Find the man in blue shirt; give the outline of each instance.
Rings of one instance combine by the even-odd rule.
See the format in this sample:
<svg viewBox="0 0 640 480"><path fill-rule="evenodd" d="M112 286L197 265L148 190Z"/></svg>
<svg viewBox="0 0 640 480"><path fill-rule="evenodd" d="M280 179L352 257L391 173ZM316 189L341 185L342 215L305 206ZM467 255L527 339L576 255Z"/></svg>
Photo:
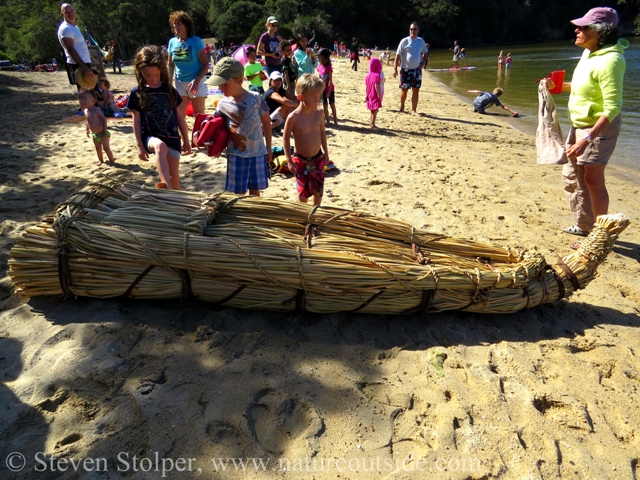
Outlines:
<svg viewBox="0 0 640 480"><path fill-rule="evenodd" d="M422 71L421 67L425 60L425 56L427 51L425 42L422 38L418 37L419 28L417 23L413 22L410 26L410 35L402 39L397 49L394 65L393 78L398 77L398 66L400 66L400 87L402 91L400 98L401 101L400 112L404 112L405 102L407 97L408 89L411 88L412 92L412 106L411 115L419 116L417 107L422 77Z"/></svg>

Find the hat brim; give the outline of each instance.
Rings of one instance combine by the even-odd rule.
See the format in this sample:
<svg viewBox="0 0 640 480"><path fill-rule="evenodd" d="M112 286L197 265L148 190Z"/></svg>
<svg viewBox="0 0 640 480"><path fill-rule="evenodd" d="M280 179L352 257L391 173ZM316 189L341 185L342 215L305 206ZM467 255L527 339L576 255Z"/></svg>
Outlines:
<svg viewBox="0 0 640 480"><path fill-rule="evenodd" d="M212 75L210 78L205 81L205 84L215 86L219 86L229 81L229 79L225 79L224 77L216 75Z"/></svg>
<svg viewBox="0 0 640 480"><path fill-rule="evenodd" d="M91 80L85 78L84 73L82 70L76 72L76 82L82 89L90 90L94 89L97 83L97 76L98 75L94 74Z"/></svg>
<svg viewBox="0 0 640 480"><path fill-rule="evenodd" d="M591 20L585 19L585 17L582 17L577 19L571 20L571 22L570 23L576 26L580 26L582 27L587 26L593 23Z"/></svg>

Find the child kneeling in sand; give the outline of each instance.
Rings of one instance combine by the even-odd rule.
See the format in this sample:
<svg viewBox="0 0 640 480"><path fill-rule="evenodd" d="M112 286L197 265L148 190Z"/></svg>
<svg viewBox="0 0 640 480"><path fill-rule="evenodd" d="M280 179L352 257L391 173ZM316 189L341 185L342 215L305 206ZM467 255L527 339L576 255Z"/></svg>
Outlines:
<svg viewBox="0 0 640 480"><path fill-rule="evenodd" d="M186 121L181 109L177 108L182 100L176 89L171 86L167 65L160 46L144 46L137 52L134 63L135 73L138 85L131 90L127 106L133 113L134 118L133 127L140 160L147 161L150 153L154 153L156 166L161 180L156 184L156 188L173 189L178 190L180 186L179 177L179 161L181 154L181 147L185 154L191 154L191 149ZM182 146L181 141L179 131L182 135Z"/></svg>
<svg viewBox="0 0 640 480"><path fill-rule="evenodd" d="M324 112L318 109L324 88L324 82L318 76L311 74L304 74L297 81L295 90L300 104L288 117L285 124L283 135L283 145L289 170L295 174L298 197L301 202L306 203L312 195L314 205L320 205L322 200L324 183L324 167L329 163L329 159L324 122ZM295 151L292 156L290 152L290 137L293 133L295 145Z"/></svg>
<svg viewBox="0 0 640 480"><path fill-rule="evenodd" d="M108 163L112 165L115 164L114 158L109 144L110 133L107 129L107 120L100 108L97 107L95 97L93 91L85 90L79 93L79 103L86 119L86 131L87 137L90 137L90 131L99 161L98 165L103 164L103 155L102 148L107 153L108 159Z"/></svg>
<svg viewBox="0 0 640 480"><path fill-rule="evenodd" d="M511 113L515 117L520 116L517 112L510 109L501 103L498 99L503 93L503 89L498 87L493 90L493 92L485 92L478 90L470 90L466 91L466 95L477 94L477 97L473 100L474 112L485 114L485 109L494 105L499 106L503 109Z"/></svg>

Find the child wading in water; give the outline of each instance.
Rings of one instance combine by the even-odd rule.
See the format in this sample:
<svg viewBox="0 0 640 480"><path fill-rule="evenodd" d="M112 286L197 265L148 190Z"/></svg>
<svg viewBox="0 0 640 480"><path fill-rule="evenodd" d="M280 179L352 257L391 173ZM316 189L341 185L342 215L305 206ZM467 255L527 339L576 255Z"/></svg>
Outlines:
<svg viewBox="0 0 640 480"><path fill-rule="evenodd" d="M297 80L296 91L300 105L289 116L286 121L283 136L283 145L289 170L295 174L298 199L305 204L312 195L314 205L320 205L322 200L324 183L324 168L329 162L326 137L323 120L323 113L317 110L324 87L324 82L317 76L310 74L304 74ZM292 133L295 144L295 151L291 155L290 148L290 139Z"/></svg>
<svg viewBox="0 0 640 480"><path fill-rule="evenodd" d="M114 158L109 144L110 133L107 129L107 121L105 116L101 110L96 104L96 99L93 92L86 90L79 93L79 103L86 119L86 131L87 137L90 137L90 131L99 161L98 165L103 164L103 147L108 157L108 163L112 165L115 164Z"/></svg>
<svg viewBox="0 0 640 480"><path fill-rule="evenodd" d="M317 68L319 76L323 79L325 87L322 95L325 120L326 124L330 124L330 117L328 111L328 105L330 105L333 117L334 125L338 126L336 109L335 104L335 88L333 82L333 70L331 60L331 52L327 49L322 49L318 55L319 62L318 69Z"/></svg>
<svg viewBox="0 0 640 480"><path fill-rule="evenodd" d="M181 147L185 154L191 154L191 149L187 126L184 116L177 107L183 101L176 89L170 85L167 64L160 47L154 46L145 46L140 49L136 55L134 63L135 73L138 85L131 90L127 107L132 110L134 118L133 126L140 160L147 161L150 153L155 154L155 162L161 181L157 183L156 188L179 189L179 161L181 154ZM180 137L179 131L182 135L182 144Z"/></svg>
<svg viewBox="0 0 640 480"><path fill-rule="evenodd" d="M375 124L378 111L382 107L383 91L382 65L379 59L374 57L371 60L369 64L369 72L365 79L366 91L366 103L367 107L370 111L370 128L375 129L377 128Z"/></svg>

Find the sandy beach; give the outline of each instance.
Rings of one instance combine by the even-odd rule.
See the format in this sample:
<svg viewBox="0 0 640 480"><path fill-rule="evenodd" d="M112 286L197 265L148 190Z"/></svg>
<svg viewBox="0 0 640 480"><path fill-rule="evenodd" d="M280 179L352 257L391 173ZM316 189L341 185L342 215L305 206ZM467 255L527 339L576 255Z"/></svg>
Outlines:
<svg viewBox="0 0 640 480"><path fill-rule="evenodd" d="M378 479L640 479L640 276L639 185L609 175L610 213L624 212L632 221L592 283L566 300L509 315L483 315L460 312L423 316L282 314L214 308L202 303L16 297L6 270L10 249L20 235L73 192L104 174L149 187L159 181L152 163L138 161L131 120L109 121L116 167L98 166L95 151L82 123L55 123L77 111L77 101L64 73L0 73L0 367L0 478L83 479L211 478ZM399 90L388 66L384 106L377 117L380 130L370 132L364 98L365 63L354 73L345 61L334 64L339 127L327 130L330 157L338 168L326 178L324 204L389 216L438 233L520 248L536 248L550 260L570 253L569 244L580 239L560 232L560 227L573 224L564 197L559 166L537 166L534 138L511 127L502 109L483 116L430 77L423 78L418 118L399 112ZM186 190L215 192L224 188L226 161L197 153L181 159L181 184ZM264 196L296 200L294 180L277 174ZM131 69L125 75L109 75L115 95L125 94L136 83ZM282 135L274 136L274 145L281 145Z"/></svg>

